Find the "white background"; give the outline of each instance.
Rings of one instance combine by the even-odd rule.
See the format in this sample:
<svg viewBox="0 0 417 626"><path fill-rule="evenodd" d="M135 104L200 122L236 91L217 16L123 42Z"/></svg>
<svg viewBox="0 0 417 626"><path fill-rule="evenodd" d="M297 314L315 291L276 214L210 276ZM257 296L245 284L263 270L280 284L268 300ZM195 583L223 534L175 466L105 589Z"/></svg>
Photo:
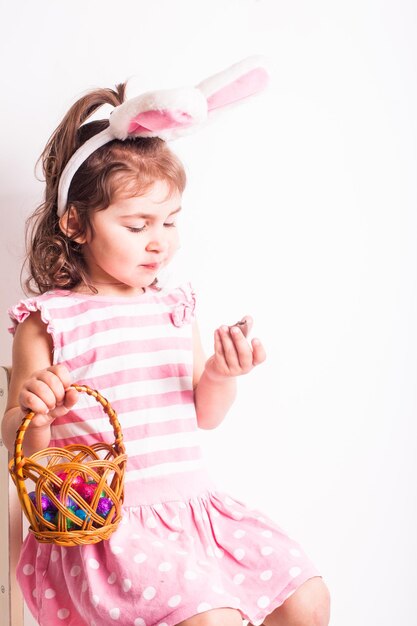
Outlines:
<svg viewBox="0 0 417 626"><path fill-rule="evenodd" d="M193 280L199 296L199 315L205 347L211 350L213 328L222 323L232 323L248 312L255 318L254 334L264 339L269 360L239 383L239 398L222 427L201 436L215 475L235 495L265 510L302 543L325 576L333 598L332 626L415 626L417 622L416 564L417 554L416 457L417 291L416 204L417 6L413 0L286 0L183 0L2 2L1 21L2 90L1 217L1 363L11 363L11 341L6 331L6 308L20 298L19 275L23 249L24 220L41 198L42 186L34 177L34 164L50 134L73 101L88 88L110 86L132 76L130 95L146 90L193 84L251 54L265 54L269 59L272 79L269 92L222 116L211 127L172 144L185 163L189 178L181 221L183 245L175 269Z"/></svg>

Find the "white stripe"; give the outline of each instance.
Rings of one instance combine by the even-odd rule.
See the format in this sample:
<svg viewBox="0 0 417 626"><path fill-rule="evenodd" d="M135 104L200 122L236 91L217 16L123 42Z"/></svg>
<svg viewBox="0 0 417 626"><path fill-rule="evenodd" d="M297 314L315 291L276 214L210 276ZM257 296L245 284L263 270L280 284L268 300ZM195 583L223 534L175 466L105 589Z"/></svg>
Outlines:
<svg viewBox="0 0 417 626"><path fill-rule="evenodd" d="M136 299L136 303L132 302L132 306L136 304L137 307L157 305L171 306L160 301L164 299L168 296L175 295L178 302L187 299L185 294L190 292L189 282L184 284L173 286L168 286L160 290L150 291L141 299L140 294ZM94 294L90 295L88 293L86 299L80 294L79 296L71 295L63 295L52 291L44 294L45 298L38 298L41 303L46 303L49 309L67 309L72 305L82 304L90 301L95 298ZM109 306L124 306L129 297L112 300L110 295L108 299L101 296L99 296L102 308ZM157 301L148 301L147 298L149 295L154 296ZM175 305L175 301L171 304Z"/></svg>
<svg viewBox="0 0 417 626"><path fill-rule="evenodd" d="M152 350L152 340L173 336L174 326L164 325L160 326L154 326L126 328L116 328L99 332L87 337L66 343L66 346L62 348L61 353L63 359L67 360L83 354L87 351L98 347L103 348L107 346L116 346L122 342L126 341L131 342L138 340L145 340L150 342L150 350ZM175 337L190 337L190 326L187 324L180 328L175 328Z"/></svg>
<svg viewBox="0 0 417 626"><path fill-rule="evenodd" d="M132 427L141 425L163 423L179 420L196 420L195 409L194 404L191 402L187 404L177 404L164 407L155 407L143 410L138 409L118 415L122 430ZM94 433L102 433L113 432L108 418L104 415L102 418L87 420L81 422L73 422L66 424L52 426L53 439L63 439L81 436Z"/></svg>
<svg viewBox="0 0 417 626"><path fill-rule="evenodd" d="M168 476L177 473L196 471L205 468L205 464L202 458L201 459L185 461L164 463L150 467L137 470L132 470L127 472L125 478L126 483L135 481L139 479L164 476ZM141 489L139 485L137 489Z"/></svg>
<svg viewBox="0 0 417 626"><path fill-rule="evenodd" d="M168 435L150 436L143 439L135 440L125 441L126 451L129 457L152 453L199 446L200 440L200 434L197 429L190 432L185 432L173 433Z"/></svg>
<svg viewBox="0 0 417 626"><path fill-rule="evenodd" d="M114 373L123 369L124 371L128 370L168 364L178 364L193 365L192 352L189 350L159 350L157 351L142 353L138 364L138 354L124 354L107 358L72 370L71 373L73 381L83 380L86 376L93 377Z"/></svg>

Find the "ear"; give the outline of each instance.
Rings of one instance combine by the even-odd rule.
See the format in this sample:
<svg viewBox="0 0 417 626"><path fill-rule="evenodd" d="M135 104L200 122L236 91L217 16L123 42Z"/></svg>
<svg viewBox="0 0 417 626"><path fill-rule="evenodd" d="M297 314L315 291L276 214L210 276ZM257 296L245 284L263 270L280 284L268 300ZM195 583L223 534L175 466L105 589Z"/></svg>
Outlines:
<svg viewBox="0 0 417 626"><path fill-rule="evenodd" d="M260 56L253 56L247 58L212 76L200 83L197 87L203 93L207 100L208 110L209 114L214 110L229 106L254 95L265 89L269 81L269 76L264 58Z"/></svg>
<svg viewBox="0 0 417 626"><path fill-rule="evenodd" d="M87 239L86 234L79 234L80 228L80 222L79 218L78 213L75 207L71 205L65 213L61 217L59 220L59 224L60 228L64 235L76 242L80 244L86 243Z"/></svg>

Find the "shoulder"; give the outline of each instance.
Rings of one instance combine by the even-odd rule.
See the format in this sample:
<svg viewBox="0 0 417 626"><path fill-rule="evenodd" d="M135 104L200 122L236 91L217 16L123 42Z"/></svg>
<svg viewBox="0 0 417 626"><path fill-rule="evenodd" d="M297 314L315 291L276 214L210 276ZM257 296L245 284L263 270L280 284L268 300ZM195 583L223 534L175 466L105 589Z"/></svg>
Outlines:
<svg viewBox="0 0 417 626"><path fill-rule="evenodd" d="M70 293L66 291L51 291L43 294L23 299L13 306L8 309L8 314L12 324L8 330L13 334L15 334L17 327L27 320L31 319L32 321L25 324L26 327L43 323L44 327L46 325L48 332L52 333L52 326L51 311L55 307L60 306L60 302L66 302Z"/></svg>

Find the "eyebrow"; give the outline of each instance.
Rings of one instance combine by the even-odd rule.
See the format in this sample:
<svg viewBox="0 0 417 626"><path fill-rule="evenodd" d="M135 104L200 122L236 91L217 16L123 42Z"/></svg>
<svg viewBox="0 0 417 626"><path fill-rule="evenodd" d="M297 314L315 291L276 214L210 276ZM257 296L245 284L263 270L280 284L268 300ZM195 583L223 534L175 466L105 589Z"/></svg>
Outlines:
<svg viewBox="0 0 417 626"><path fill-rule="evenodd" d="M156 216L152 214L142 213L136 213L134 214L122 215L121 218L136 218L151 219L155 217ZM169 213L168 217L174 215L178 213L182 210L181 206L170 213Z"/></svg>

